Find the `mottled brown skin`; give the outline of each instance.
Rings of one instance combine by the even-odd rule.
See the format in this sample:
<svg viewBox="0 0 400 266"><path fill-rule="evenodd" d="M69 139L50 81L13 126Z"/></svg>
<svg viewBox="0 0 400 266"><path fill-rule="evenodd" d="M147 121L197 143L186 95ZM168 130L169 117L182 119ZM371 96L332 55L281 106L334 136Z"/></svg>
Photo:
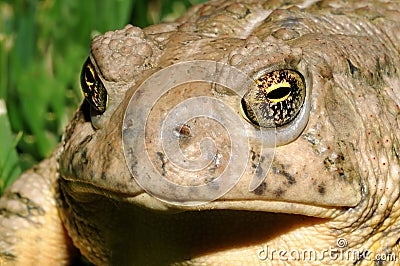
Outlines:
<svg viewBox="0 0 400 266"><path fill-rule="evenodd" d="M400 168L399 164L400 88L400 11L400 4L369 1L357 3L330 1L304 4L299 1L284 5L281 1L213 1L193 8L177 22L152 26L142 30L131 26L94 38L90 55L109 94L108 109L101 115L91 112L87 102L83 102L66 130L62 145L52 157L21 176L5 193L0 201L0 265L62 265L70 263L77 253L73 245L91 262L97 265L266 265L290 264L298 265L323 263L333 265L394 265L399 262L378 260L372 261L362 257L346 260L326 258L322 261L280 260L276 257L263 260L258 257L260 249L313 250L322 253L325 249L338 248L337 240L342 237L349 243L344 250L368 251L380 255L396 254L399 261L400 209ZM274 160L264 182L253 192L248 191L249 180L256 169L249 167L240 181L231 191L216 201L195 207L177 207L158 201L143 191L133 178L125 162L121 140L122 119L129 100L140 84L152 74L172 64L195 59L208 59L232 65L251 76L258 71L271 67L296 69L304 75L309 89L311 105L307 125L298 138L276 148ZM188 93L212 95L238 110L239 97L220 87L200 83L183 86L164 98L164 102L184 100ZM175 178L180 175L159 155L158 166ZM164 112L161 105L150 118L150 131L158 125L158 114ZM189 139L187 145L196 145L197 136ZM210 129L198 128L199 135L207 134ZM149 154L159 154L157 148L149 147ZM250 161L257 157L256 148L249 156ZM258 130L246 122L245 129ZM222 134L221 141L228 137Z"/></svg>

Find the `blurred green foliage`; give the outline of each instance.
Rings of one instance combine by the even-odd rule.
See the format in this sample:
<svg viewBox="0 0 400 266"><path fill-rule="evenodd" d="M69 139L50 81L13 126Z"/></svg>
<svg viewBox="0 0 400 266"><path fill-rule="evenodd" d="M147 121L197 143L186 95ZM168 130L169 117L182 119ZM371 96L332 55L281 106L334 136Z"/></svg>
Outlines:
<svg viewBox="0 0 400 266"><path fill-rule="evenodd" d="M0 110L1 139L0 145L0 192L22 171L28 168L50 154L60 139L63 131L78 104L82 98L78 81L80 69L89 52L91 38L98 34L123 27L128 23L142 27L165 20L173 20L182 14L188 7L203 0L154 0L150 1L136 0L116 0L88 1L74 0L65 1L57 0L0 0L0 102L4 98L8 112Z"/></svg>

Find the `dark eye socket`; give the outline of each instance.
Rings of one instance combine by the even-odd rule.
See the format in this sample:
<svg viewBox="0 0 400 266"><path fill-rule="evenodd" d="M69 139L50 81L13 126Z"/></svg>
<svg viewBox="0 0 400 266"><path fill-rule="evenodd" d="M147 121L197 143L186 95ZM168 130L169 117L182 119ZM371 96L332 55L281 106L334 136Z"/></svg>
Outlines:
<svg viewBox="0 0 400 266"><path fill-rule="evenodd" d="M287 69L283 69L265 73L255 79L255 85L249 89L242 99L241 103L241 107L244 118L254 125L267 128L283 126L293 120L299 112L303 104L305 97L305 85L304 78L298 71Z"/></svg>
<svg viewBox="0 0 400 266"><path fill-rule="evenodd" d="M80 80L81 84L81 88L84 96L86 100L92 107L96 111L101 114L106 110L107 106L108 97L107 92L104 86L96 72L96 71L89 57L85 62L82 68Z"/></svg>

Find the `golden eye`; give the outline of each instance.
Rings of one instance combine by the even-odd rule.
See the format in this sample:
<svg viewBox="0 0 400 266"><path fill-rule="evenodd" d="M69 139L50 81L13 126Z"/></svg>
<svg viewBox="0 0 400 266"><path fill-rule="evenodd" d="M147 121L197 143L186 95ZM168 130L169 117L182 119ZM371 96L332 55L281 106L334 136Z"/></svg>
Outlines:
<svg viewBox="0 0 400 266"><path fill-rule="evenodd" d="M241 100L241 107L242 113L245 119L254 125L267 128L283 126L294 119L302 107L305 97L305 84L303 76L295 70L284 69L265 73L256 78L254 86L249 89Z"/></svg>
<svg viewBox="0 0 400 266"><path fill-rule="evenodd" d="M107 96L107 92L104 86L96 72L94 66L89 57L85 62L82 68L80 80L81 84L82 91L85 98L89 103L97 112L102 113L106 110L107 106L108 97Z"/></svg>

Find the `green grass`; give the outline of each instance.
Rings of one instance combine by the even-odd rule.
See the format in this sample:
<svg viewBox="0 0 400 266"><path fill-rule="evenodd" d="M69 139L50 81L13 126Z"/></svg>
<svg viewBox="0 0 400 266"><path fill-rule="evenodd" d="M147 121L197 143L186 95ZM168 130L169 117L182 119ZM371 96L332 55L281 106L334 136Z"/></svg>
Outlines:
<svg viewBox="0 0 400 266"><path fill-rule="evenodd" d="M128 23L143 27L165 20L173 20L184 12L187 7L202 0L163 0L144 1L134 0L115 0L89 1L73 0L66 1L46 0L0 0L0 145L0 193L17 176L23 171L49 155L59 141L66 125L82 98L78 81L80 69L89 52L91 38L108 30L121 28ZM3 100L6 104L6 109L1 104Z"/></svg>

